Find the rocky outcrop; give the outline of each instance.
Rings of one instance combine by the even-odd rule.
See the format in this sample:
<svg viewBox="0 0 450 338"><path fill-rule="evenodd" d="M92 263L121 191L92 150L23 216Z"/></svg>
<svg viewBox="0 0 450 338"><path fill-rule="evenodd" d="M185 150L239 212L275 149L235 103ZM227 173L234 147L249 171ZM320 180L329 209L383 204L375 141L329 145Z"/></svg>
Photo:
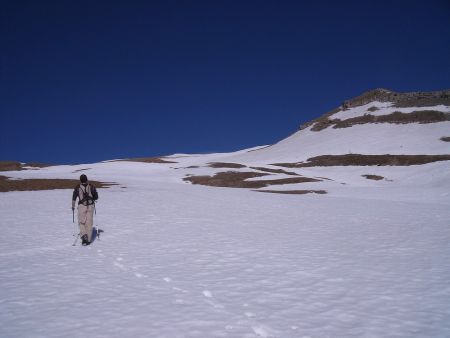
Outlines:
<svg viewBox="0 0 450 338"><path fill-rule="evenodd" d="M395 107L418 107L439 105L441 104L446 105L450 105L450 90L437 91L431 92L418 92L400 93L381 88L379 88L366 92L359 96L349 100L344 101L342 105L343 110L367 104L374 101L385 102L393 102Z"/></svg>
<svg viewBox="0 0 450 338"><path fill-rule="evenodd" d="M319 131L324 129L333 124L334 124L329 118L340 111L344 111L348 109L364 105L374 101L383 102L392 102L394 107L402 108L409 107L421 107L441 105L450 106L450 90L446 90L429 92L416 92L400 93L381 88L379 88L364 93L352 99L344 101L341 106L330 111L320 117L300 126L300 129L304 129L314 125L312 129L314 131ZM370 111L377 110L374 106Z"/></svg>

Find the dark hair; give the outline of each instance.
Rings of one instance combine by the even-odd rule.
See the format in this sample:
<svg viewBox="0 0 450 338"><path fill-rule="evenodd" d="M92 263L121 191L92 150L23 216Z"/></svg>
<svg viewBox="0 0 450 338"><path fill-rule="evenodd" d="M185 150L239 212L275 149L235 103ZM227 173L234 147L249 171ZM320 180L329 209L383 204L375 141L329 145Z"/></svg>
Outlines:
<svg viewBox="0 0 450 338"><path fill-rule="evenodd" d="M80 177L80 182L82 183L86 183L88 180L86 175L84 174L83 173Z"/></svg>

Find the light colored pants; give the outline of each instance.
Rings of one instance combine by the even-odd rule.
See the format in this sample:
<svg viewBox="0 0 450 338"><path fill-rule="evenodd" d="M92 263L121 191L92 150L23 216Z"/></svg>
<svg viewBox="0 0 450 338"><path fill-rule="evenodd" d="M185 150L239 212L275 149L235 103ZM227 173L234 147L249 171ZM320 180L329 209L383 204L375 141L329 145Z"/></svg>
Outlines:
<svg viewBox="0 0 450 338"><path fill-rule="evenodd" d="M86 235L88 236L88 240L90 243L92 235L93 223L94 205L84 206L86 205L80 204L78 206L78 220L80 231L80 236Z"/></svg>

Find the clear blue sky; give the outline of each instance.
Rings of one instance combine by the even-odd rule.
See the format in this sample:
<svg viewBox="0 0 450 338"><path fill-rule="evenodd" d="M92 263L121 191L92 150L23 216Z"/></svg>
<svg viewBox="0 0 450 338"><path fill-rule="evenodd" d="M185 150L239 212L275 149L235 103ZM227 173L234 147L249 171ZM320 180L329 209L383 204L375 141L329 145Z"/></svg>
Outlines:
<svg viewBox="0 0 450 338"><path fill-rule="evenodd" d="M0 1L0 110L1 116L0 159L57 163L79 163L126 157L161 155L182 152L230 151L275 142L294 132L301 123L319 116L347 99L373 88L382 87L398 91L428 91L450 88L450 0L400 1L392 0L344 1L248 1L244 0L174 1L60 1Z"/></svg>

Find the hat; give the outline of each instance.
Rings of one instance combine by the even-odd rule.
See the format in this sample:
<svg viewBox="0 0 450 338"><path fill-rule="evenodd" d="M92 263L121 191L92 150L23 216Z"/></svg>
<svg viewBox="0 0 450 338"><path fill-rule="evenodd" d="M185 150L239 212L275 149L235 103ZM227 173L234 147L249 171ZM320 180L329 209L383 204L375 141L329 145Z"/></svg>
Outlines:
<svg viewBox="0 0 450 338"><path fill-rule="evenodd" d="M84 174L83 173L80 177L80 182L82 183L86 183L88 180L86 175Z"/></svg>

